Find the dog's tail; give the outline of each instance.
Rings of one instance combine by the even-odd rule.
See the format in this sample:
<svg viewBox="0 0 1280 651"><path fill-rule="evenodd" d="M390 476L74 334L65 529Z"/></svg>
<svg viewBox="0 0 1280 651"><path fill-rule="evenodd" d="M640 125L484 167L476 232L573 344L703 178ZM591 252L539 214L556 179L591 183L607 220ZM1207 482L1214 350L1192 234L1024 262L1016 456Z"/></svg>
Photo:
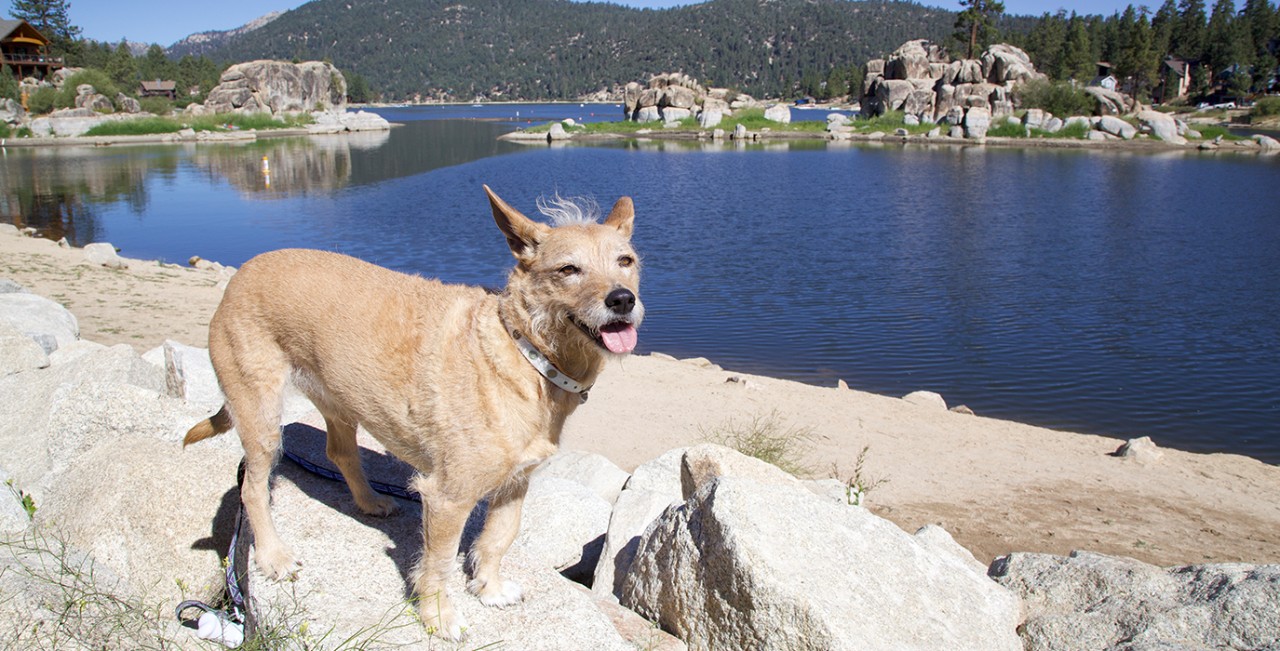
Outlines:
<svg viewBox="0 0 1280 651"><path fill-rule="evenodd" d="M185 436L183 442L184 447L202 440L210 438L226 432L232 427L232 419L225 404L219 411L209 418L201 421L191 428Z"/></svg>

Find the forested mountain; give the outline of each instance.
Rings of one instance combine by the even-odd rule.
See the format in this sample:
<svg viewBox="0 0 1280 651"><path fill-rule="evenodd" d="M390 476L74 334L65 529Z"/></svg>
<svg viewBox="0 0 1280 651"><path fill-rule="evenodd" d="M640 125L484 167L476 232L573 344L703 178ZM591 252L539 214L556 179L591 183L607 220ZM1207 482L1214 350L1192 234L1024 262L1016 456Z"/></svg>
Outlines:
<svg viewBox="0 0 1280 651"><path fill-rule="evenodd" d="M549 99L571 98L664 72L683 71L709 84L727 86L758 96L789 95L803 76L827 78L835 70L851 70L913 38L928 38L943 44L953 30L954 12L910 2L827 0L718 0L666 10L641 10L603 3L580 3L567 0L314 0L254 30L227 38L212 48L206 43L197 53L181 42L168 50L171 57L195 53L225 62L267 58L307 60L328 59L344 71L359 73L385 99L432 98Z"/></svg>

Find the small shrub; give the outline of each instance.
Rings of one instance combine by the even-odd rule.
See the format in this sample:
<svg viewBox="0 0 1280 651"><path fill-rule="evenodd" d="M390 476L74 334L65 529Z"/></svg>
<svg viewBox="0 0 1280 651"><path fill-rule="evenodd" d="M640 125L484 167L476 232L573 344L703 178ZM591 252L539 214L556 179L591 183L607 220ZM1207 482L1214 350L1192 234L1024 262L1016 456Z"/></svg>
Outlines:
<svg viewBox="0 0 1280 651"><path fill-rule="evenodd" d="M27 104L29 112L34 115L41 115L48 114L54 109L58 93L53 87L42 86L29 95Z"/></svg>
<svg viewBox="0 0 1280 651"><path fill-rule="evenodd" d="M0 121L0 138L7 138L11 137L11 130L8 124Z"/></svg>
<svg viewBox="0 0 1280 651"><path fill-rule="evenodd" d="M139 104L144 112L159 116L167 116L173 111L173 102L165 97L146 97L139 100Z"/></svg>
<svg viewBox="0 0 1280 651"><path fill-rule="evenodd" d="M1256 102L1250 113L1251 118L1262 118L1280 115L1280 97L1264 97Z"/></svg>
<svg viewBox="0 0 1280 651"><path fill-rule="evenodd" d="M16 101L20 99L20 89L18 81L9 67L6 65L0 67L0 99L11 99Z"/></svg>
<svg viewBox="0 0 1280 651"><path fill-rule="evenodd" d="M1051 81L1044 79L1030 80L1019 87L1018 92L1022 108L1036 108L1044 110L1061 117L1092 114L1097 102L1081 89L1065 81Z"/></svg>
<svg viewBox="0 0 1280 651"><path fill-rule="evenodd" d="M61 90L57 92L56 106L60 108L69 108L74 107L78 86L85 84L92 85L97 93L113 99L118 93L117 85L102 71L92 68L83 70L72 75L65 80Z"/></svg>
<svg viewBox="0 0 1280 651"><path fill-rule="evenodd" d="M779 414L775 411L767 415L755 415L746 423L730 419L710 432L702 431L704 440L728 447L776 466L792 475L799 476L812 474L810 467L804 463L804 458L814 437L811 428L787 427L781 423Z"/></svg>

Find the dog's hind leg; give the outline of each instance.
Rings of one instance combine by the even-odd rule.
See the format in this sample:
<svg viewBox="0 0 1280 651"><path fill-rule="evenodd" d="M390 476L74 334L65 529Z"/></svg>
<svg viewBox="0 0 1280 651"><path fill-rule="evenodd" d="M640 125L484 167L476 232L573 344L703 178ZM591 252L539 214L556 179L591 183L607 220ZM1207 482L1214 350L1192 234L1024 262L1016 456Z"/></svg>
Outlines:
<svg viewBox="0 0 1280 651"><path fill-rule="evenodd" d="M523 596L520 585L512 581L502 579L500 573L501 560L518 534L523 503L528 489L528 474L521 474L503 486L492 496L483 530L473 545L470 558L474 576L468 584L468 590L488 606L505 607L519 602Z"/></svg>
<svg viewBox="0 0 1280 651"><path fill-rule="evenodd" d="M280 451L281 439L280 420L283 390L288 374L288 364L280 351L253 351L251 355L242 349L238 355L227 356L230 362L219 367L219 378L245 454L245 473L241 491L241 499L253 533L256 564L271 579L283 579L293 574L300 568L294 556L278 535L270 513L270 476ZM211 349L214 344L216 335L211 333Z"/></svg>
<svg viewBox="0 0 1280 651"><path fill-rule="evenodd" d="M377 494L370 485L363 471L356 438L357 426L354 420L342 416L329 406L319 407L325 419L327 435L326 454L341 472L351 492L357 507L364 513L377 516L387 516L398 510L395 501L389 497Z"/></svg>

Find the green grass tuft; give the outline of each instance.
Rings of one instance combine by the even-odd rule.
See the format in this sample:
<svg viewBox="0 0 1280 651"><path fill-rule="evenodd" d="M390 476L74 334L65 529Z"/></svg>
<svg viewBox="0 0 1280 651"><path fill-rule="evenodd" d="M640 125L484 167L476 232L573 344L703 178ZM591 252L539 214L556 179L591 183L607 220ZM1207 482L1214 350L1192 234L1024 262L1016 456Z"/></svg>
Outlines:
<svg viewBox="0 0 1280 651"><path fill-rule="evenodd" d="M91 136L147 135L176 133L187 127L199 132L225 132L239 130L269 130L301 127L314 122L314 118L308 113L286 115L282 118L276 118L266 113L253 114L220 114L208 116L161 117L155 116L105 122L90 129L85 135Z"/></svg>
<svg viewBox="0 0 1280 651"><path fill-rule="evenodd" d="M1230 133L1228 127L1219 125L1202 125L1191 125L1191 128L1199 132L1201 136L1200 140L1213 140L1220 137L1227 141L1236 141L1247 140L1247 138L1234 134Z"/></svg>
<svg viewBox="0 0 1280 651"><path fill-rule="evenodd" d="M181 124L171 119L158 117L146 117L126 120L112 120L95 126L86 132L85 136L104 136L141 135L175 133L184 128Z"/></svg>
<svg viewBox="0 0 1280 651"><path fill-rule="evenodd" d="M1027 137L1027 129L1021 124L1016 124L1003 120L999 120L996 124L989 128L986 136L995 137L1022 138Z"/></svg>

